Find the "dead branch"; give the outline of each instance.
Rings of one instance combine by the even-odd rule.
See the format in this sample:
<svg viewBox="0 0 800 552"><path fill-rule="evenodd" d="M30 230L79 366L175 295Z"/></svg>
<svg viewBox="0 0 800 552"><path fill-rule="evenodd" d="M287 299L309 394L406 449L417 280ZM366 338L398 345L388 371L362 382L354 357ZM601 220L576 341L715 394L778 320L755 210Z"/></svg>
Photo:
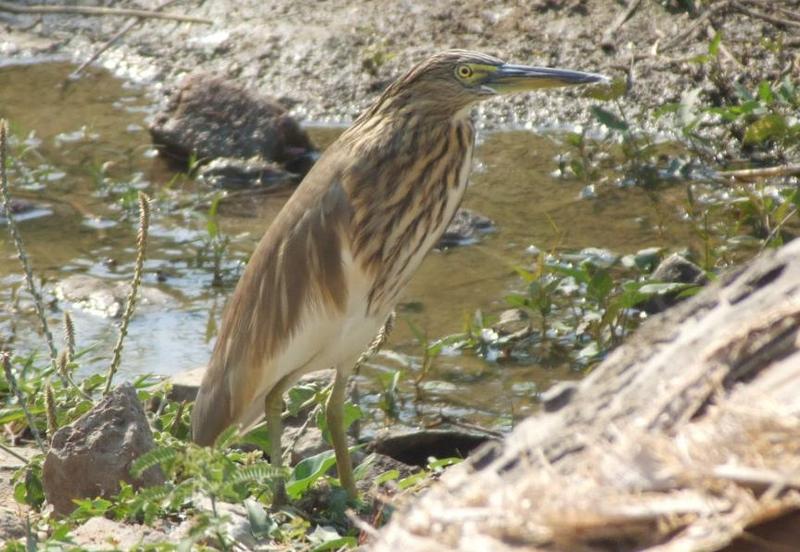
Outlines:
<svg viewBox="0 0 800 552"><path fill-rule="evenodd" d="M95 62L98 58L121 38L136 26L146 19L142 17L136 17L128 22L122 27L107 41L88 59L81 64L78 68L69 75L69 79L75 79L81 74L86 67ZM176 0L167 0L163 3L154 9L155 12L159 12L178 1Z"/></svg>
<svg viewBox="0 0 800 552"><path fill-rule="evenodd" d="M0 1L0 10L11 13L28 15L37 14L43 15L50 14L76 14L94 16L117 16L161 19L204 24L213 24L212 20L205 18L160 12L151 10L86 6L70 6L42 5L20 6L10 2Z"/></svg>
<svg viewBox="0 0 800 552"><path fill-rule="evenodd" d="M800 28L800 21L795 21L788 19L784 19L756 11L749 8L740 2L736 2L732 5L736 10L755 18L763 20L778 26Z"/></svg>
<svg viewBox="0 0 800 552"><path fill-rule="evenodd" d="M761 178L788 176L800 176L800 164L788 164L777 166L760 168L742 169L737 170L721 171L717 173L720 177L728 177L740 180L755 180Z"/></svg>

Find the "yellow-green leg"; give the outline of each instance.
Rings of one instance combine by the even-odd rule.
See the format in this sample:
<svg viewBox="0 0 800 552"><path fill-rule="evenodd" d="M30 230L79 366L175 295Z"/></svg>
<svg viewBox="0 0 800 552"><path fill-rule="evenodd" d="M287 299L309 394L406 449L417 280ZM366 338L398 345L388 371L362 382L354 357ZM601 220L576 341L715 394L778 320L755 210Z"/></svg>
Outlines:
<svg viewBox="0 0 800 552"><path fill-rule="evenodd" d="M273 467L277 468L281 468L283 464L282 459L282 445L281 443L282 431L283 394L287 385L280 381L267 395L265 399L265 413L268 429L268 434L270 441L270 462ZM273 501L273 509L286 503L285 483L282 477L277 478Z"/></svg>
<svg viewBox="0 0 800 552"><path fill-rule="evenodd" d="M335 452L337 469L340 482L350 498L356 498L357 494L353 476L352 464L348 447L344 425L344 407L349 371L342 371L337 369L333 387L330 394L326 408L326 416L328 428L330 432Z"/></svg>

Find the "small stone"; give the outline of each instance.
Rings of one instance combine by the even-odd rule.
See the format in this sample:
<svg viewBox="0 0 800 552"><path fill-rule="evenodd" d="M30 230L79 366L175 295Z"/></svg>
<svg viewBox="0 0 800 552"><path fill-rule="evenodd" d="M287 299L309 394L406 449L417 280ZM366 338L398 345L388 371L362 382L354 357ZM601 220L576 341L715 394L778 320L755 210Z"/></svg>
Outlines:
<svg viewBox="0 0 800 552"><path fill-rule="evenodd" d="M74 274L63 279L56 285L55 292L57 297L61 300L70 302L91 313L110 318L116 318L122 315L130 290L130 283L126 281L111 281L83 274ZM175 301L170 295L154 287L142 285L139 289L138 305L142 307L148 305L166 306L171 304Z"/></svg>
<svg viewBox="0 0 800 552"><path fill-rule="evenodd" d="M198 177L213 187L225 189L243 189L256 187L263 188L278 188L296 181L296 176L282 169L279 165L265 161L258 157L247 159L229 158L217 158L202 166L198 170Z"/></svg>
<svg viewBox="0 0 800 552"><path fill-rule="evenodd" d="M659 264L650 276L650 280L655 282L703 285L708 282L705 272L697 265L678 254L674 253ZM652 297L642 304L642 309L649 314L654 314L664 311L683 300L677 292L658 294Z"/></svg>
<svg viewBox="0 0 800 552"><path fill-rule="evenodd" d="M439 248L449 248L461 245L468 245L477 242L480 235L494 231L494 224L489 218L466 209L459 209L441 237L437 246Z"/></svg>
<svg viewBox="0 0 800 552"><path fill-rule="evenodd" d="M149 468L140 479L134 479L129 472L135 459L154 448L153 437L145 413L132 385L127 383L119 387L76 421L60 429L55 433L43 466L43 484L46 497L58 514L67 515L75 509L74 498L111 497L119 491L119 481L125 481L137 487L157 485L165 480L159 467Z"/></svg>

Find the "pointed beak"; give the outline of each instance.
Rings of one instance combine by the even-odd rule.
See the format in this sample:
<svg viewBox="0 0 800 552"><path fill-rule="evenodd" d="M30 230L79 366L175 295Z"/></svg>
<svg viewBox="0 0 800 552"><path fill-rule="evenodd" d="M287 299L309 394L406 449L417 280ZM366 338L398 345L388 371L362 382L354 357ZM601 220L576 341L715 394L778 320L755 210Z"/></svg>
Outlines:
<svg viewBox="0 0 800 552"><path fill-rule="evenodd" d="M493 72L489 74L483 84L497 94L503 94L528 91L547 88L568 86L601 82L608 82L609 78L599 74L562 69L505 64L500 66Z"/></svg>

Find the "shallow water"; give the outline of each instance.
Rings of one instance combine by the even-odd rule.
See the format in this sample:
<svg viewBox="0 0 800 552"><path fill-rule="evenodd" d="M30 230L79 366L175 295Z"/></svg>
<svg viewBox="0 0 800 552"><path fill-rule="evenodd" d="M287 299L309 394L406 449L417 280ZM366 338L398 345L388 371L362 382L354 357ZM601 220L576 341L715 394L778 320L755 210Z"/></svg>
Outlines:
<svg viewBox="0 0 800 552"><path fill-rule="evenodd" d="M22 157L29 174L12 169L12 190L15 198L31 200L52 214L19 222L28 253L51 298L49 316L58 339L64 309L74 316L79 348L90 348L81 361L84 371L105 370L117 333L116 322L54 297L55 283L70 275L83 273L109 280L128 280L135 256L136 202L121 207L120 197L134 198L136 189L145 189L156 201L144 283L165 292L170 298L166 304L142 306L131 324L122 363L124 376L146 373L171 374L203 365L208 358L219 316L230 288L213 288L210 265L197 265L198 252L207 236L205 211L167 208L175 203L184 204L209 191L194 182L173 182L174 173L152 151L145 121L154 104L144 89L121 82L100 70L63 86L72 66L63 62L0 68L0 116L11 120L13 134L35 146ZM558 153L566 149L552 137L512 130L483 136L476 153L476 164L465 206L493 219L498 229L475 245L430 253L412 282L400 307L398 324L387 347L417 361L422 351L407 324L413 324L434 338L457 332L477 308L492 314L504 310L503 296L523 285L512 269L532 262L526 250L531 244L544 251L601 247L622 254L653 246L672 247L686 244L690 238L677 213L683 192L677 187L654 194L635 188L606 188L595 198L581 199L582 184L553 177ZM535 364L491 363L469 355L440 357L426 380L424 398L415 402L408 386L403 386L401 418L409 422L442 414L502 428L536 407L536 395L556 381L580 377L569 366L543 367ZM18 353L44 349L27 294L19 292L19 309L11 308L20 286L20 269L5 231L0 234L0 343L9 341ZM221 231L233 238L227 267L233 269L248 254L288 194L280 193L265 198L258 217L236 216L224 208L219 220ZM401 367L395 360L380 356L362 373L362 403L373 411L380 397L376 374ZM324 148L342 129L309 127L313 141Z"/></svg>

